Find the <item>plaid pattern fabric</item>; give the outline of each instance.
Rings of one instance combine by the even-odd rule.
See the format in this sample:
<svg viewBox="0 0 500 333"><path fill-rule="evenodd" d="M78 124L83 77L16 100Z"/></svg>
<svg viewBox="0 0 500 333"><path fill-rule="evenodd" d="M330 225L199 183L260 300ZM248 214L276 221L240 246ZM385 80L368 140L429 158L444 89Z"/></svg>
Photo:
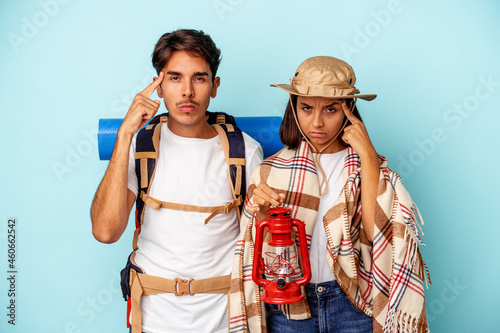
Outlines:
<svg viewBox="0 0 500 333"><path fill-rule="evenodd" d="M374 332L394 333L399 332L428 332L424 297L423 280L430 278L417 245L422 244L418 228L418 220L422 221L420 214L397 174L388 169L386 159L379 155L380 173L373 244L368 241L361 222L360 183L361 177L359 156L349 147L345 160L343 173L344 187L339 197L322 219L328 239L329 249L326 259L341 287L353 304L368 315L373 317ZM263 181L278 192L286 195L285 206L292 209L292 217L306 222L307 237L310 242L320 200L318 179L309 145L304 141L298 150L283 149L268 159L253 173L248 192L246 205L250 204L254 188ZM240 226L241 232L235 253L229 301L230 305L230 332L266 332L264 306L260 299L260 289L251 279L253 257L254 217L245 209ZM306 300L280 307L288 319L299 320L309 318L310 313Z"/></svg>

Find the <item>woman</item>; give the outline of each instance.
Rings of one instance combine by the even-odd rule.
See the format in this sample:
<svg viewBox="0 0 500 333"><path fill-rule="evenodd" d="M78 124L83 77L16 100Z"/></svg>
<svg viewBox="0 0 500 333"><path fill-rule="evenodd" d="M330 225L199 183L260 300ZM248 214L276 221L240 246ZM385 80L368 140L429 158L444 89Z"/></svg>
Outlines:
<svg viewBox="0 0 500 333"><path fill-rule="evenodd" d="M417 228L418 210L403 186L398 175L389 170L385 158L377 155L355 105L358 98L370 101L377 95L359 93L355 87L356 77L350 65L334 57L314 57L306 60L300 65L289 85L273 85L290 93L290 99L280 130L280 137L285 146L281 151L266 160L253 174L241 226L242 230L236 252L232 286L230 294L231 316L231 332L242 331L302 332L427 332L423 286L425 266L417 246L421 242ZM284 306L265 304L260 301L260 290L248 277L252 258L255 223L267 217L267 209L280 204L292 209L292 216L305 222L310 246L312 280L305 288L305 301Z"/></svg>

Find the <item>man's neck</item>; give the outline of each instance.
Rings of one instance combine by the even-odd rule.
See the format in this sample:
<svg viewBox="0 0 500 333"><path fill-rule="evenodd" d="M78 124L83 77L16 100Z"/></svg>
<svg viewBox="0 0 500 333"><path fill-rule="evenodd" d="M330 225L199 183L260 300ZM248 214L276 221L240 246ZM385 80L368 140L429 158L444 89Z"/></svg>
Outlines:
<svg viewBox="0 0 500 333"><path fill-rule="evenodd" d="M170 131L176 135L181 137L194 138L208 139L216 136L217 134L216 130L210 125L205 121L194 124L183 124L179 123L172 119L168 119L167 125Z"/></svg>

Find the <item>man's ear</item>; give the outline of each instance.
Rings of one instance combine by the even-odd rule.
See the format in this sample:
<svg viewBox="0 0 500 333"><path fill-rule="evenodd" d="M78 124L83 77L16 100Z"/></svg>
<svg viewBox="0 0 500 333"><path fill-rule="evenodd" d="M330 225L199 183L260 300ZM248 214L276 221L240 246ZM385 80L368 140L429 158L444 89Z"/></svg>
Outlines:
<svg viewBox="0 0 500 333"><path fill-rule="evenodd" d="M157 93L158 97L163 98L163 89L161 89L161 84L164 82L161 82L156 88L156 95ZM159 79L156 77L152 79L154 80L152 81L155 81Z"/></svg>
<svg viewBox="0 0 500 333"><path fill-rule="evenodd" d="M217 94L217 90L220 85L220 77L216 77L213 82L213 85L211 93L211 98L215 98Z"/></svg>
<svg viewBox="0 0 500 333"><path fill-rule="evenodd" d="M156 89L157 94L159 98L163 98L163 92L161 86L161 84L157 86Z"/></svg>

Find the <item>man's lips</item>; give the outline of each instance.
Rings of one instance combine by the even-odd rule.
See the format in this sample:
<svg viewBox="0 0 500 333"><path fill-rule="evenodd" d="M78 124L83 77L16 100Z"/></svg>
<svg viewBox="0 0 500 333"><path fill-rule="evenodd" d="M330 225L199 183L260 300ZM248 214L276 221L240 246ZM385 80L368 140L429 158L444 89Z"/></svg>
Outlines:
<svg viewBox="0 0 500 333"><path fill-rule="evenodd" d="M185 112L189 112L195 109L196 107L195 105L191 104L184 104L180 106L179 107L180 110Z"/></svg>

